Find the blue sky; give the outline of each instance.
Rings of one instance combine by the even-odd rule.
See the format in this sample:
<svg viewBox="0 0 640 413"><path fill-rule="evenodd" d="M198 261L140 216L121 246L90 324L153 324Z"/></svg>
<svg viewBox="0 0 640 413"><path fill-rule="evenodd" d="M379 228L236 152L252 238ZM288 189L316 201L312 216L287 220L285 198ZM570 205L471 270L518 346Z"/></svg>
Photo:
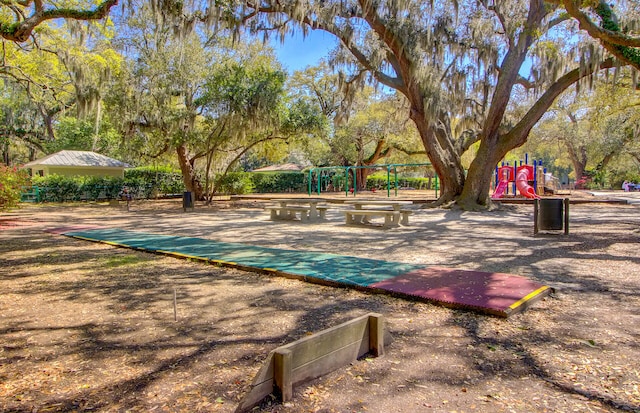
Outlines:
<svg viewBox="0 0 640 413"><path fill-rule="evenodd" d="M337 45L337 39L333 36L325 32L316 30L311 32L304 38L300 32L292 36L288 36L282 45L277 40L272 40L271 43L275 50L277 58L290 73L297 70L301 70L308 66L316 65L322 58L327 56L329 52Z"/></svg>

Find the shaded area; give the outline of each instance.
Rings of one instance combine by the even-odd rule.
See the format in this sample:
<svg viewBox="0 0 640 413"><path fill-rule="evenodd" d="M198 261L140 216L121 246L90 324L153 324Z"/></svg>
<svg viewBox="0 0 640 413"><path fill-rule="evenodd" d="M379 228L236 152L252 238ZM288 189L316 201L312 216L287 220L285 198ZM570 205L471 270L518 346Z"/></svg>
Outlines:
<svg viewBox="0 0 640 413"><path fill-rule="evenodd" d="M326 282L358 287L373 291L392 293L455 307L462 307L477 311L505 317L526 308L529 303L548 294L551 290L547 287L516 275L452 269L434 267L426 268L422 265L378 260L307 251L294 251L254 246L238 243L219 242L206 239L143 233L113 228L66 232L55 229L50 231L72 237L151 252L204 260L254 270L272 271L317 282Z"/></svg>
<svg viewBox="0 0 640 413"><path fill-rule="evenodd" d="M638 359L640 355L640 295L638 242L640 238L640 216L634 208L575 209L571 236L532 236L528 212L476 215L454 211L418 211L410 227L389 231L362 228L357 232L340 229L341 217L335 216L331 225L311 226L270 223L263 211L204 211L190 215L171 211L123 213L111 208L27 209L25 215L42 228L14 228L0 232L0 278L6 291L0 299L0 411L101 411L231 412L268 350L370 311L386 314L394 340L385 358L363 361L296 389L295 401L289 405L262 406L261 412L297 413L303 411L533 411L637 411L640 406ZM336 289L180 260L42 233L43 227L106 224L113 226L170 234L207 237L291 249L309 249L399 260L403 252L413 253L406 261L423 264L525 274L538 281L562 288L524 313L506 320L346 289ZM172 300L174 288L178 298L178 322L173 321ZM310 231L321 236L309 241Z"/></svg>

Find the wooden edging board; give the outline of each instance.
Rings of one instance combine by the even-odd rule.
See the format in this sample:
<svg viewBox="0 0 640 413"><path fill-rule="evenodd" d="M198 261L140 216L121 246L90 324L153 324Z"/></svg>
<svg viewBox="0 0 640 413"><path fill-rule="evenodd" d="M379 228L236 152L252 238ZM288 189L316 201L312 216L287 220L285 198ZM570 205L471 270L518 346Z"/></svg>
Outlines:
<svg viewBox="0 0 640 413"><path fill-rule="evenodd" d="M294 342L277 348L270 352L262 367L254 378L250 389L236 409L236 413L248 412L266 397L273 393L284 402L292 399L294 386L306 381L316 378L335 370L356 360L369 353L376 357L384 354L384 344L390 342L390 336L385 336L384 318L381 314L369 313L339 325L300 339Z"/></svg>

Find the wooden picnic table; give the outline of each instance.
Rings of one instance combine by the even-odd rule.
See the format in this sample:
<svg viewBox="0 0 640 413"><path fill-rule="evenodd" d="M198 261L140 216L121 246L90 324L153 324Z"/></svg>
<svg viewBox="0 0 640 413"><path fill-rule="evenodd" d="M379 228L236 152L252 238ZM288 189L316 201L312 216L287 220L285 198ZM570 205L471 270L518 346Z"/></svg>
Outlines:
<svg viewBox="0 0 640 413"><path fill-rule="evenodd" d="M384 227L396 226L401 223L404 225L409 225L408 216L413 212L409 210L403 210L402 207L414 203L411 201L389 200L346 200L343 204L353 205L355 210L343 210L347 224L370 224L369 217L374 216L383 216L385 219Z"/></svg>

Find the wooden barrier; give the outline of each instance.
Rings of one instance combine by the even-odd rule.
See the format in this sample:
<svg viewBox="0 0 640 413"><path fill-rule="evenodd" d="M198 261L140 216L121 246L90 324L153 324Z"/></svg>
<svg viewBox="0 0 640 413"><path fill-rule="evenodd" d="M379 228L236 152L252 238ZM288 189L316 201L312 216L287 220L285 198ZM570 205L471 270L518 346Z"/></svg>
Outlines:
<svg viewBox="0 0 640 413"><path fill-rule="evenodd" d="M381 314L370 313L337 326L327 329L273 350L266 359L264 364L254 379L250 389L236 409L236 413L243 413L249 411L261 402L264 398L273 393L285 402L293 398L293 387L303 382L314 379L346 365L369 353L375 356L382 356L384 352L384 344L390 342L390 336L385 335L384 318Z"/></svg>

